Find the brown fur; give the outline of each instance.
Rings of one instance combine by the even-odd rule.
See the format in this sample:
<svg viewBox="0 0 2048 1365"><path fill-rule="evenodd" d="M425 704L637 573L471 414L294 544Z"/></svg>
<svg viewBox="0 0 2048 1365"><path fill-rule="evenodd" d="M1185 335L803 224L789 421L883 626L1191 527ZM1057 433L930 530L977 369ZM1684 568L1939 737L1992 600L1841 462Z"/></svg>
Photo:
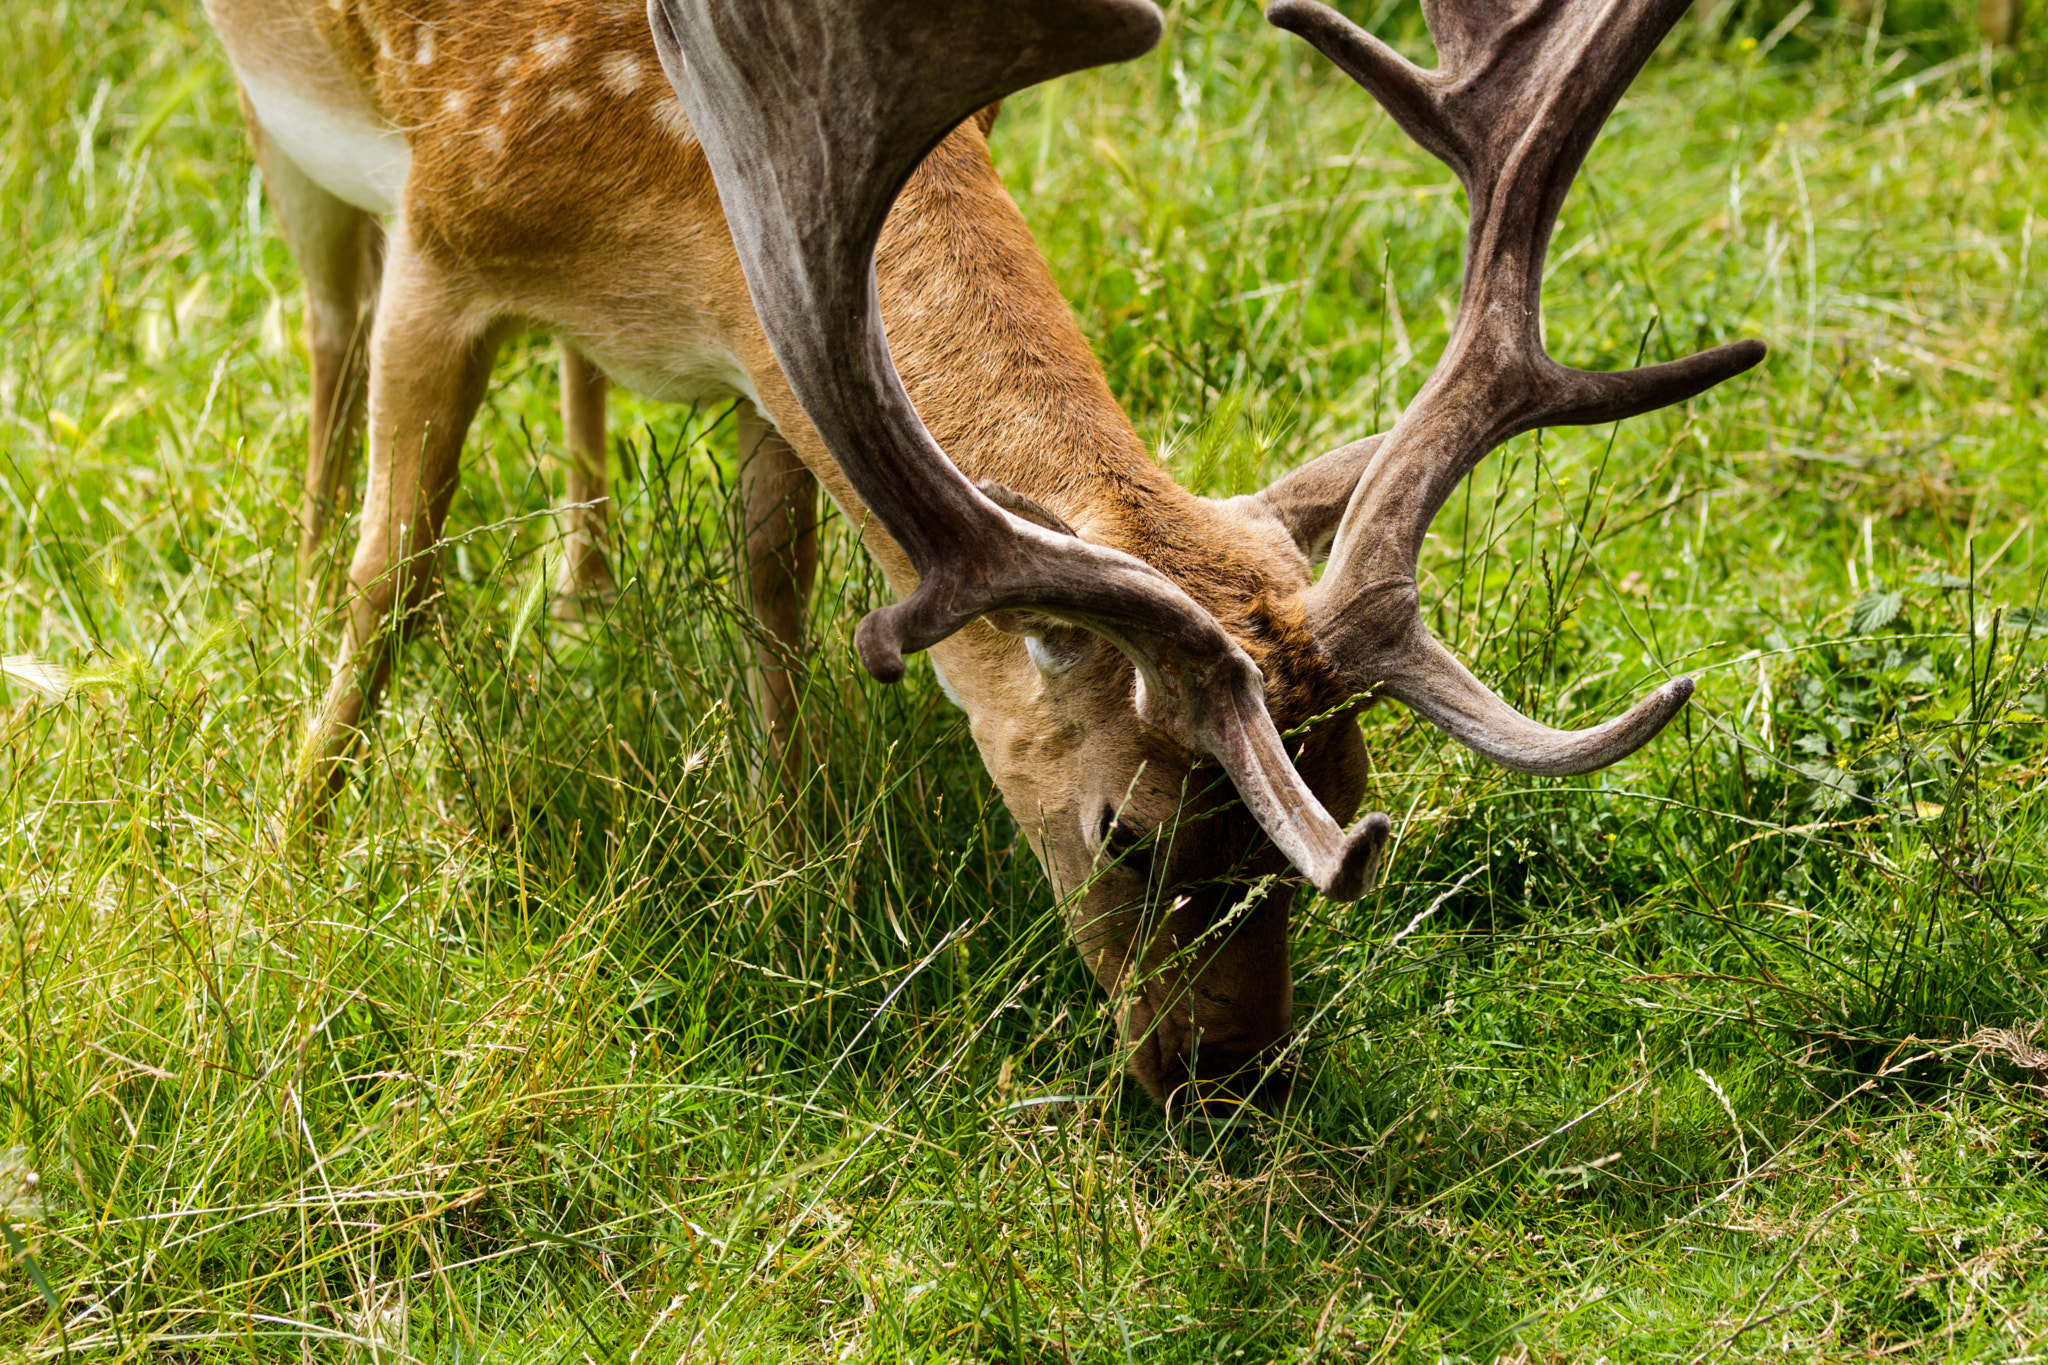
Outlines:
<svg viewBox="0 0 2048 1365"><path fill-rule="evenodd" d="M616 379L656 396L745 395L779 434L768 497L794 509L756 550L753 595L782 651L767 650L758 693L776 729L778 764L800 752L784 665L808 582L805 468L858 524L858 503L787 389L755 320L709 174L657 61L640 4L627 0L209 0L238 70L269 62L332 100L354 95L404 135L412 157L390 246L370 381L371 469L346 647L308 743L307 782L316 802L334 781L384 678L387 633L424 594L460 447L498 338L515 325L545 326ZM1302 617L1310 563L1276 521L1186 494L1152 460L1124 415L987 155L993 105L940 145L901 196L877 253L883 316L906 387L932 433L969 477L1015 488L1091 538L1152 562L1210 610L1263 667L1274 717L1283 729L1342 700L1346 690L1321 662ZM1103 642L1070 631L1053 643L1075 660L1065 672L1041 673L1019 639L978 623L932 651L1008 804L1062 895L1071 895L1075 939L1105 987L1126 999L1135 1073L1162 1102L1192 1079L1220 1079L1271 1056L1289 1028L1288 891L1278 890L1244 914L1226 938L1209 934L1252 876L1286 869L1219 775L1135 716L1130 664ZM1310 738L1300 766L1339 820L1358 802L1365 766L1355 727L1340 720ZM1103 864L1097 834L1105 808L1160 834L1151 884ZM900 595L912 578L897 548L870 526L865 540Z"/></svg>

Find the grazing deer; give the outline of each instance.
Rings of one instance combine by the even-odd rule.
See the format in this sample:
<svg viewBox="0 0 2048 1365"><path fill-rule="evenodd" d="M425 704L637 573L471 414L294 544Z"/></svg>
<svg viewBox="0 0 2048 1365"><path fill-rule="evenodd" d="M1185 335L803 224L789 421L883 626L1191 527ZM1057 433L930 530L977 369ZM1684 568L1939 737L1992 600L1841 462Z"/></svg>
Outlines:
<svg viewBox="0 0 2048 1365"><path fill-rule="evenodd" d="M309 800L335 783L386 672L390 639L425 595L462 440L504 329L538 323L637 391L660 397L741 396L754 414L747 553L766 635L792 651L814 563L806 546L815 480L850 518L899 600L862 621L855 643L870 673L893 682L907 652L930 650L1004 797L1069 910L1071 933L1101 983L1123 1000L1133 1073L1160 1102L1258 1092L1291 1024L1287 891L1247 897L1248 880L1292 867L1332 898L1361 896L1390 830L1380 813L1343 828L1365 789L1366 759L1353 712L1366 691L1396 697L1480 753L1527 773L1584 773L1621 759L1659 732L1692 691L1679 677L1604 726L1554 732L1512 711L1435 642L1419 616L1416 558L1432 517L1460 478L1501 441L1537 426L1611 421L1680 401L1757 363L1753 342L1619 375L1560 367L1541 347L1541 262L1564 194L1601 124L1686 0L1424 0L1443 65L1424 73L1314 0L1278 0L1269 16L1329 54L1461 177L1472 207L1463 296L1445 356L1393 430L1330 452L1253 496L1213 502L1185 493L1153 462L1115 401L988 158L984 135L1000 99L1039 80L1147 51L1163 22L1148 0L652 0L645 15L617 0L208 0L244 88L266 178L307 274L317 368L324 301L359 279L352 213L393 206L369 361L370 468L345 646L308 738ZM773 733L789 738L794 697L770 684L759 691Z"/></svg>

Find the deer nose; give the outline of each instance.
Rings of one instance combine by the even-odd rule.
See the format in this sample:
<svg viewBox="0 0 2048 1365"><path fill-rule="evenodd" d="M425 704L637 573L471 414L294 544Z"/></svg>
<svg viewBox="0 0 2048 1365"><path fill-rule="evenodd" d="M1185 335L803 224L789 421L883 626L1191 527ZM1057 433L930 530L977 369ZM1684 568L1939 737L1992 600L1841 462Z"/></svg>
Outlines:
<svg viewBox="0 0 2048 1365"><path fill-rule="evenodd" d="M1286 1054L1287 1022L1251 1033L1243 1029L1207 1030L1175 1009L1155 1015L1148 1003L1135 1002L1127 1023L1137 1047L1132 1068L1170 1114L1213 1122L1246 1117L1247 1108L1271 1112L1283 1107L1292 1091L1292 1061Z"/></svg>
<svg viewBox="0 0 2048 1365"><path fill-rule="evenodd" d="M1283 1055L1281 1042L1253 1052L1202 1047L1198 1034L1188 1056L1187 1078L1167 1095L1166 1107L1171 1116L1214 1124L1246 1119L1256 1112L1272 1113L1283 1107L1290 1096L1293 1076L1291 1059Z"/></svg>

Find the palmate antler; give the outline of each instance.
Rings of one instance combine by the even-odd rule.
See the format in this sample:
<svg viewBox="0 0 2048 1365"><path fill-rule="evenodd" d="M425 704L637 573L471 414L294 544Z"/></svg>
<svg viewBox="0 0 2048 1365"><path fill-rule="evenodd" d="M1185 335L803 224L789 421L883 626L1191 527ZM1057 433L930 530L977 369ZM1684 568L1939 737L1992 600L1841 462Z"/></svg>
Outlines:
<svg viewBox="0 0 2048 1365"><path fill-rule="evenodd" d="M865 667L884 682L903 676L903 652L926 649L988 612L1028 610L1086 627L1118 646L1137 667L1139 714L1189 747L1215 757L1276 846L1327 895L1346 900L1362 894L1390 829L1384 814L1368 815L1346 833L1293 769L1267 709L1259 670L1207 612L1149 564L1006 512L966 479L933 440L907 397L885 340L872 267L886 213L915 168L948 132L975 111L1043 79L1144 53L1158 41L1162 17L1148 0L649 0L655 42L712 169L758 316L792 391L858 496L912 562L920 583L909 599L868 615L855 637Z"/></svg>
<svg viewBox="0 0 2048 1365"><path fill-rule="evenodd" d="M872 265L886 212L922 158L971 112L1042 79L1146 52L1160 36L1160 12L1142 0L649 0L656 43L711 166L759 318L792 390L850 484L919 573L916 592L862 621L856 642L868 671L886 682L903 676L902 653L930 647L980 615L1024 609L1080 625L1109 639L1135 663L1141 716L1220 762L1273 842L1328 896L1361 895L1390 826L1376 813L1342 831L1291 766L1264 702L1260 672L1207 612L1150 565L1004 510L967 480L931 438L905 393L884 337ZM1426 73L1314 0L1278 0L1268 17L1312 40L1385 104L1407 131L1459 173L1472 207L1464 289L1450 344L1418 397L1382 442L1358 442L1292 477L1283 521L1311 542L1336 525L1332 562L1307 602L1314 638L1343 678L1396 696L1479 752L1524 772L1582 773L1618 760L1655 735L1691 694L1690 679L1675 679L1618 719L1588 731L1557 732L1519 715L1477 681L1428 634L1417 609L1416 556L1433 516L1460 479L1501 441L1537 426L1615 420L1682 400L1759 362L1764 347L1750 341L1625 374L1591 374L1557 365L1541 346L1540 293L1543 254L1567 189L1607 114L1688 0L1540 0L1516 10L1498 0L1424 1L1443 65ZM1348 482L1364 466L1340 521L1309 506L1324 484Z"/></svg>
<svg viewBox="0 0 2048 1365"><path fill-rule="evenodd" d="M1380 101L1411 136L1455 171L1467 192L1470 214L1462 294L1450 341L1422 390L1370 457L1348 503L1325 574L1310 594L1308 617L1317 641L1340 674L1361 688L1377 684L1473 749L1512 769L1549 776L1589 772L1624 758L1660 731L1692 694L1691 678L1674 678L1614 721L1578 732L1555 731L1523 716L1486 688L1430 635L1420 616L1416 558L1434 516L1457 484L1484 456L1514 435L1539 427L1613 421L1677 403L1757 364L1766 352L1761 341L1742 341L1669 363L1611 374L1569 369L1548 357L1542 339L1541 286L1546 249L1565 195L1602 124L1688 0L1422 0L1440 66L1425 72L1317 0L1275 0L1267 18L1310 41Z"/></svg>

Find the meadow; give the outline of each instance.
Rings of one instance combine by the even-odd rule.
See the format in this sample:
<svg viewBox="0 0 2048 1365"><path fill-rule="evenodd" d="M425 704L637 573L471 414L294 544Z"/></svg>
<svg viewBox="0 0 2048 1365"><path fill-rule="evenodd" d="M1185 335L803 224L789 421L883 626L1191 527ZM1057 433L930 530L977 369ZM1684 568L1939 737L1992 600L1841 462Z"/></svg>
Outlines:
<svg viewBox="0 0 2048 1365"><path fill-rule="evenodd" d="M263 204L227 70L195 0L23 0L0 11L0 1104L0 1360L1593 1361L2048 1360L2048 560L2038 544L2048 503L2048 200L2041 200L2048 22L1997 55L1932 6L1727 8L1669 39L1596 145L1555 238L1546 295L1549 345L1567 363L1610 368L1750 335L1773 348L1763 367L1679 408L1612 427L1517 438L1447 505L1423 563L1431 626L1512 702L1554 724L1586 724L1678 670L1701 680L1683 720L1635 758L1590 779L1530 780L1487 766L1392 704L1362 718L1395 840L1380 887L1360 904L1297 903L1297 1081L1286 1109L1220 1126L1170 1121L1123 1073L1109 1004L1065 940L1057 904L926 663L889 689L859 670L850 632L883 589L834 521L804 687L816 753L802 857L765 836L728 413L613 400L618 600L600 619L559 622L546 603L562 469L549 340L512 346L470 444L442 595L324 843L294 844L278 826L305 703L324 681L332 623L294 584L293 525L306 392L294 269ZM1395 417L1429 371L1455 301L1463 212L1449 176L1316 55L1238 0L1185 0L1153 56L1012 99L994 153L1121 396L1162 460L1198 492L1233 495ZM1390 3L1348 9L1426 58L1418 17Z"/></svg>

